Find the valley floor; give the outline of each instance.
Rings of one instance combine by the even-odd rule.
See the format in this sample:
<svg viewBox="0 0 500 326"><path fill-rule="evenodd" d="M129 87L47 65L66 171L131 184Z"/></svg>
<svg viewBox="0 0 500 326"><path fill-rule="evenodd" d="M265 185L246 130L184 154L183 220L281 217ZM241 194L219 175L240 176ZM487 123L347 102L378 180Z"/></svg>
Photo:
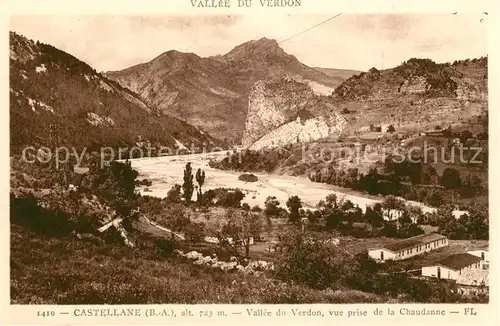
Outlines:
<svg viewBox="0 0 500 326"><path fill-rule="evenodd" d="M242 202L249 204L251 208L256 205L263 208L267 196L275 196L283 205L292 195L300 196L304 208L314 209L320 200L324 199L329 194L336 193L339 199L349 200L360 207L364 211L366 207L383 201L383 197L369 195L357 191L323 183L311 182L309 178L258 173L252 173L260 179L256 182L245 182L237 179L243 173L216 169L208 166L209 159L220 159L225 156L226 152L214 153L135 159L130 160L132 167L139 172L139 178L146 178L152 181L152 186L141 188L141 194L157 197L166 197L167 193L175 183L182 184L182 172L187 162L191 162L194 170L200 168L204 170L206 175L204 190L219 188L238 188L246 195ZM411 202L413 204L421 207L424 213L436 210L421 203Z"/></svg>

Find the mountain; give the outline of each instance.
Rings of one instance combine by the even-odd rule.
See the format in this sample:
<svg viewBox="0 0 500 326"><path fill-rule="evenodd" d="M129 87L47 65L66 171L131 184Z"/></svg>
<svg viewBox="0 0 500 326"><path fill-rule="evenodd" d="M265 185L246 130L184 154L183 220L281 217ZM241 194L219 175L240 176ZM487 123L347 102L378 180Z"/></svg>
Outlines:
<svg viewBox="0 0 500 326"><path fill-rule="evenodd" d="M10 32L10 138L12 151L19 151L25 146L73 146L78 148L87 147L96 150L103 146L131 148L137 144L137 140L148 141L155 146L165 146L173 149L217 143L213 138L185 122L166 114L149 103L145 103L138 95L95 71L92 67L69 54L50 45L32 41L14 32Z"/></svg>
<svg viewBox="0 0 500 326"><path fill-rule="evenodd" d="M155 105L163 111L173 115L205 130L214 136L221 139L226 138L236 142L241 142L247 114L249 92L256 81L289 77L307 83L317 94L330 95L343 80L328 75L316 69L304 65L295 57L286 53L275 40L262 38L238 45L226 54L203 58L195 54L168 51L148 62L119 71L106 72L107 77L134 91L147 101Z"/></svg>

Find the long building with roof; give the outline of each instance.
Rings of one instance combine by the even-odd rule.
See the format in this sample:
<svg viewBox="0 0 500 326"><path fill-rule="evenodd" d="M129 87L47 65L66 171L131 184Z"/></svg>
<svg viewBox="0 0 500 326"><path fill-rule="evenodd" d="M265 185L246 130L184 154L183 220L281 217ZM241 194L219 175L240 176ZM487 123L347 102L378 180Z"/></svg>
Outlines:
<svg viewBox="0 0 500 326"><path fill-rule="evenodd" d="M422 267L422 276L433 277L440 279L458 280L462 274L466 272L470 274L469 270L481 270L481 257L475 256L468 253L461 253L457 254L451 255L433 264L426 266Z"/></svg>
<svg viewBox="0 0 500 326"><path fill-rule="evenodd" d="M435 233L424 234L398 241L390 244L375 248L368 249L368 255L373 259L380 262L391 260L401 260L406 259L444 247L448 246L448 240L445 236Z"/></svg>

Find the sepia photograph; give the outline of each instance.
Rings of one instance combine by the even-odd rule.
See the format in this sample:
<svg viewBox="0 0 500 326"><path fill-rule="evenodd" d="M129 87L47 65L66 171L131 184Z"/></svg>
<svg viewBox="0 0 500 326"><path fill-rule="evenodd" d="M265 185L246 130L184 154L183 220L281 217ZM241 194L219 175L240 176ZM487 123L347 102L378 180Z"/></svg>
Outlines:
<svg viewBox="0 0 500 326"><path fill-rule="evenodd" d="M406 14L279 14L267 16L233 14L128 16L124 15L14 15L9 21L10 305L235 304L408 304L413 303L436 304L490 303L488 160L488 13L450 13ZM408 306L400 315L439 315L439 310ZM92 310L79 309L74 315L92 315ZM247 314L257 316L263 312L252 308Z"/></svg>

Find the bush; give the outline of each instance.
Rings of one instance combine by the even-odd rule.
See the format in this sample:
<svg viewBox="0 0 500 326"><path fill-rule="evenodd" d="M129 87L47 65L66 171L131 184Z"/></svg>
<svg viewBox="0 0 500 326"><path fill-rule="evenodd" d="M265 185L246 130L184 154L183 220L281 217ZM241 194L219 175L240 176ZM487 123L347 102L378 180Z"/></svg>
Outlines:
<svg viewBox="0 0 500 326"><path fill-rule="evenodd" d="M256 212L261 212L262 210L258 205L254 205L256 206L252 207L251 211Z"/></svg>
<svg viewBox="0 0 500 326"><path fill-rule="evenodd" d="M202 241L205 235L205 229L203 224L199 223L190 223L185 227L186 238L190 241L194 242L198 242Z"/></svg>
<svg viewBox="0 0 500 326"><path fill-rule="evenodd" d="M213 205L227 207L240 208L241 202L244 199L245 195L242 191L238 189L217 188L215 189L211 189L205 192L202 199L202 205L209 206Z"/></svg>
<svg viewBox="0 0 500 326"><path fill-rule="evenodd" d="M256 182L258 181L258 177L252 174L241 174L238 179L242 181L249 182Z"/></svg>
<svg viewBox="0 0 500 326"><path fill-rule="evenodd" d="M137 180L135 183L136 186L144 186L148 187L152 185L152 181L151 181L147 179L142 179L144 180Z"/></svg>
<svg viewBox="0 0 500 326"><path fill-rule="evenodd" d="M37 198L31 194L24 195L17 197L11 193L10 200L10 221L28 228L37 233L55 236L67 236L74 229L74 225L69 214L59 209L55 210L47 209L39 204Z"/></svg>
<svg viewBox="0 0 500 326"><path fill-rule="evenodd" d="M311 234L296 233L286 236L282 242L283 248L283 252L279 258L276 267L276 273L278 277L286 280L290 280L307 285L314 288L337 288L341 286L354 262L349 257L346 252L334 245L328 244L325 240Z"/></svg>
<svg viewBox="0 0 500 326"><path fill-rule="evenodd" d="M180 203L182 199L181 188L182 187L178 184L174 184L170 190L168 191L166 199L167 201L176 203Z"/></svg>

